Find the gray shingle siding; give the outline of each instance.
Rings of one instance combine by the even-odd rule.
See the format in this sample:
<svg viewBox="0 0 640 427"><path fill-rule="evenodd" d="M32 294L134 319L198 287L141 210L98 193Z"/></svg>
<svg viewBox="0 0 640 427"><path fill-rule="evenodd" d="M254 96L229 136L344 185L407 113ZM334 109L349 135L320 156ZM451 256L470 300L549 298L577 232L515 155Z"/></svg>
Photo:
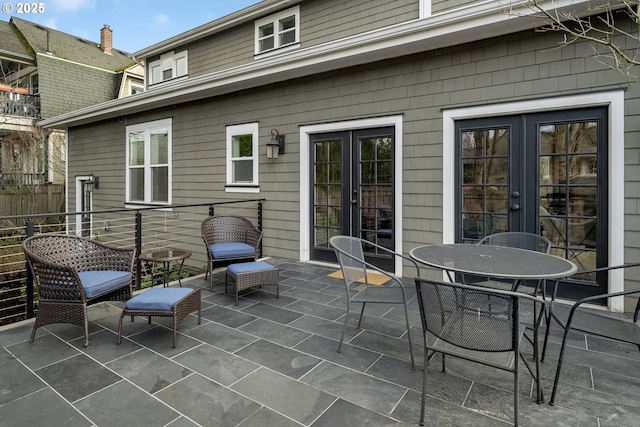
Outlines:
<svg viewBox="0 0 640 427"><path fill-rule="evenodd" d="M128 124L173 117L174 203L192 203L207 200L228 200L256 196L224 192L225 174L225 125L257 121L260 127L260 196L266 199L264 217L265 230L264 254L298 259L299 249L300 174L308 174L308 165L299 163L299 125L398 114L403 114L404 185L403 190L404 252L419 244L440 242L442 238L442 153L443 147L442 108L472 104L482 104L592 91L596 89L626 86L624 78L616 72L581 56L586 46L580 45L566 51L555 50L560 34L542 34L531 31L510 36L480 41L451 49L424 53L289 81L277 84L127 117ZM71 176L90 172L100 164L122 165L105 171L112 176L101 182L101 189L96 193L102 207L121 206L124 202L124 123L110 122L70 131ZM271 127L286 135L286 154L276 161L266 161L263 149ZM627 167L626 199L630 206L637 206L640 194L632 188L640 178L638 168ZM633 85L626 92L628 126L633 126L639 108L638 85ZM103 147L98 157L79 152L75 146L84 144L90 134L93 141L97 134ZM640 244L630 243L640 239L640 232L631 220L627 245L628 257L640 255ZM629 134L627 153L628 166L637 165L638 148L633 134ZM568 74L576 69L583 71L575 75Z"/></svg>
<svg viewBox="0 0 640 427"><path fill-rule="evenodd" d="M41 114L44 119L66 112L113 99L117 96L117 76L112 72L81 65L58 59L49 57L45 54L38 54L37 58L40 87L47 89L41 91L40 97L41 103Z"/></svg>

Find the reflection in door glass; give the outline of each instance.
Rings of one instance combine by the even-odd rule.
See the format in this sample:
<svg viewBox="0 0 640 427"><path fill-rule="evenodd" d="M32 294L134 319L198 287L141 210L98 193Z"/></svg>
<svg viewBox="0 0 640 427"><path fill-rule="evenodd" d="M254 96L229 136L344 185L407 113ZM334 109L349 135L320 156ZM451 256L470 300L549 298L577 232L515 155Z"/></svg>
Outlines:
<svg viewBox="0 0 640 427"><path fill-rule="evenodd" d="M462 195L462 241L467 243L477 241L490 234L508 230L508 184L509 161L508 154L509 128L476 129L462 132L461 136L462 146L462 168L463 172Z"/></svg>
<svg viewBox="0 0 640 427"><path fill-rule="evenodd" d="M591 121L569 123L547 124L539 126L540 173L539 192L540 197L539 218L543 235L551 241L553 246L552 253L566 258L574 262L581 271L596 268L597 204L598 195L597 186L597 150L598 122ZM586 280L596 281L594 277L579 277Z"/></svg>
<svg viewBox="0 0 640 427"><path fill-rule="evenodd" d="M359 199L360 225L360 234L362 238L387 248L394 250L393 227L392 146L392 137L369 137L359 138L360 154L359 168L360 172ZM367 252L378 253L377 249L373 247L364 247Z"/></svg>
<svg viewBox="0 0 640 427"><path fill-rule="evenodd" d="M317 247L330 248L329 240L332 236L341 234L342 186L341 140L329 140L315 143L314 178L314 240L313 245Z"/></svg>

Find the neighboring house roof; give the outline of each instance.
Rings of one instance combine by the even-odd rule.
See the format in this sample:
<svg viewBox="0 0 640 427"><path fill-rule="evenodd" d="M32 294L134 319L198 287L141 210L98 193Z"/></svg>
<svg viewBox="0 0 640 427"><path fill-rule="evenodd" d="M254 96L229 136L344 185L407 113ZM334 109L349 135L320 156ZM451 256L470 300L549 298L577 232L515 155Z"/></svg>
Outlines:
<svg viewBox="0 0 640 427"><path fill-rule="evenodd" d="M334 70L462 44L534 28L542 24L542 20L531 18L532 11L518 1L510 12L505 10L503 2L483 1L428 17L414 20L317 45L259 59L247 64L197 77L166 84L135 96L110 101L68 113L40 122L43 127L66 127L90 123L127 114L131 114L178 103L191 101ZM297 3L301 1L266 0L253 6L138 52L135 55L148 57L212 34L234 25L260 18L267 9ZM588 9L588 1L559 0L552 5L544 3L543 7L553 8L570 7L579 14Z"/></svg>
<svg viewBox="0 0 640 427"><path fill-rule="evenodd" d="M35 61L35 55L26 46L14 27L11 23L4 21L0 21L0 56L7 57L19 62L27 62L33 64Z"/></svg>
<svg viewBox="0 0 640 427"><path fill-rule="evenodd" d="M81 64L88 65L101 69L112 71L120 71L134 62L128 53L116 49L112 49L112 54L105 54L97 43L33 23L13 16L10 22L15 26L36 54L43 54Z"/></svg>

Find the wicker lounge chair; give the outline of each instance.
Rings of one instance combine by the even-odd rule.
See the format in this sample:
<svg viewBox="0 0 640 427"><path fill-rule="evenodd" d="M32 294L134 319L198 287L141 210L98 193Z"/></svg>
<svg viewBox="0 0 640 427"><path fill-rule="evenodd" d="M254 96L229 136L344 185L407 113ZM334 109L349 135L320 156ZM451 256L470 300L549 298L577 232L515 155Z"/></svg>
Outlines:
<svg viewBox="0 0 640 427"><path fill-rule="evenodd" d="M132 297L132 275L134 255L133 249L117 248L109 246L97 241L81 237L56 234L42 234L25 239L22 246L34 277L38 292L38 309L31 337L31 342L35 340L36 329L41 326L57 323L68 323L83 326L85 330L85 347L88 346L88 330L87 305L103 301L125 301Z"/></svg>
<svg viewBox="0 0 640 427"><path fill-rule="evenodd" d="M227 215L215 215L204 219L200 227L208 258L206 275L210 275L211 285L213 286L212 272L215 268L224 267L236 263L254 261L260 257L260 244L262 237L262 232L247 219L241 216Z"/></svg>

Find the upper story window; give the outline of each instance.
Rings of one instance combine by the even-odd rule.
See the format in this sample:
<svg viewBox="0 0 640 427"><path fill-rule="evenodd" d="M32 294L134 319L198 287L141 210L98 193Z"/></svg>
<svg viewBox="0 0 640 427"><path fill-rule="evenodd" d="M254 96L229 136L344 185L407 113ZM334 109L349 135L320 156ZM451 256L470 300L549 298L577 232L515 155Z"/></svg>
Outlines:
<svg viewBox="0 0 640 427"><path fill-rule="evenodd" d="M258 192L258 123L247 123L247 124L228 126L227 129L227 191L235 191Z"/></svg>
<svg viewBox="0 0 640 427"><path fill-rule="evenodd" d="M126 127L126 155L127 163L126 186L126 203L171 204L171 178L172 170L171 161L172 119L165 119Z"/></svg>
<svg viewBox="0 0 640 427"><path fill-rule="evenodd" d="M295 46L299 44L300 40L300 15L299 6L294 7L259 20L255 22L255 54L265 53L286 47Z"/></svg>
<svg viewBox="0 0 640 427"><path fill-rule="evenodd" d="M154 84L173 79L179 77L187 75L187 50L175 53L173 51L166 53L160 56L160 59L154 61L149 64L149 84Z"/></svg>

